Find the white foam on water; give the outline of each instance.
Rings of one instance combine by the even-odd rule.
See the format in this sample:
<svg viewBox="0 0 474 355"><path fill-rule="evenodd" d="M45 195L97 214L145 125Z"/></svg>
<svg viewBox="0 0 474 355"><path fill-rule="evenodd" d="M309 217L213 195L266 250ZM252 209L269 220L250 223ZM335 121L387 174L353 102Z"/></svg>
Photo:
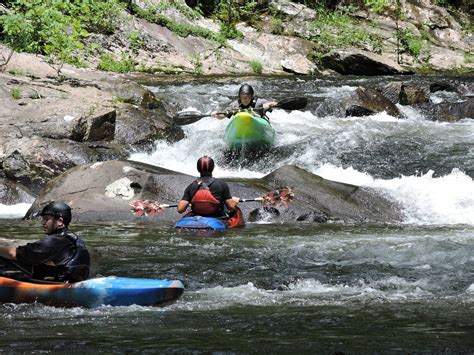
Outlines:
<svg viewBox="0 0 474 355"><path fill-rule="evenodd" d="M433 177L434 172L430 171L424 175L414 176L403 176L390 180L374 179L368 174L360 172L352 168L341 168L330 164L326 164L312 172L326 179L361 186L371 187L386 192L388 196L400 203L404 210L406 223L415 224L465 224L474 225L474 180L456 168L450 174L439 177Z"/></svg>
<svg viewBox="0 0 474 355"><path fill-rule="evenodd" d="M31 204L29 203L20 203L18 204L12 205L8 205L0 204L0 218L11 219L24 217L26 213L31 206Z"/></svg>
<svg viewBox="0 0 474 355"><path fill-rule="evenodd" d="M433 293L429 289L429 283L425 280L409 281L403 278L394 276L368 283L363 280L354 284L325 284L315 279L301 279L282 287L277 290L270 290L258 288L251 282L233 287L218 286L189 292L183 297L179 309L198 310L213 310L239 306L305 305L304 306L343 304L362 301L399 302L410 301L433 297ZM190 301L185 300L190 297Z"/></svg>

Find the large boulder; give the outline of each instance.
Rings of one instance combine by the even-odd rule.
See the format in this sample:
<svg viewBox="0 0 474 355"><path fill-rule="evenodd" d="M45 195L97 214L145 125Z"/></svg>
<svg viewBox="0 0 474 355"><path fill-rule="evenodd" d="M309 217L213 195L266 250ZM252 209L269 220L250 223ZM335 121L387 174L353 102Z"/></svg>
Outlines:
<svg viewBox="0 0 474 355"><path fill-rule="evenodd" d="M346 116L366 116L385 111L390 115L396 117L400 117L400 111L392 102L375 89L370 88L358 87L346 102Z"/></svg>
<svg viewBox="0 0 474 355"><path fill-rule="evenodd" d="M316 114L320 116L327 116L346 117L350 116L359 117L372 115L378 113L385 112L395 117L400 117L400 112L397 106L392 101L385 97L383 93L375 88L365 87L359 87L349 93L345 93L336 100L332 98L324 100L318 107L316 110Z"/></svg>
<svg viewBox="0 0 474 355"><path fill-rule="evenodd" d="M331 69L343 75L365 75L369 76L384 75L409 74L410 72L400 66L400 65L384 56L376 54L355 49L349 50L335 50L321 57L321 62L325 68Z"/></svg>
<svg viewBox="0 0 474 355"><path fill-rule="evenodd" d="M21 184L15 183L5 178L0 177L0 204L9 205L20 203L32 203L34 200L33 193L23 186Z"/></svg>
<svg viewBox="0 0 474 355"><path fill-rule="evenodd" d="M131 214L129 204L135 199L149 199L168 204L173 204L179 201L185 188L195 177L146 164L130 161L106 161L74 167L51 181L39 195L27 214L27 218L34 216L50 200L62 200L72 206L74 213L74 219L85 220L130 220L139 218ZM287 207L280 208L279 217L282 221L298 221L323 222L331 220L357 222L394 222L402 220L399 207L375 190L329 181L296 167L285 166L260 179L235 180L227 179L233 195L245 198L257 197L268 191L287 186L294 188L296 192L295 201ZM174 221L180 218L175 209L165 211L153 219L161 221ZM256 215L257 203L241 203L241 208L247 218L251 215Z"/></svg>
<svg viewBox="0 0 474 355"><path fill-rule="evenodd" d="M184 137L183 131L171 121L164 104L148 89L134 81L119 75L74 68L65 64L60 77L38 56L15 53L12 59L7 66L8 73L0 73L0 99L2 103L0 107L0 172L12 183L19 182L36 193L51 179L74 166L96 161L120 158L126 158L131 150L152 144L156 139L178 140ZM0 46L0 56L9 53L5 47ZM20 71L25 67L29 67L28 72Z"/></svg>
<svg viewBox="0 0 474 355"><path fill-rule="evenodd" d="M266 19L265 23L270 24L269 31L276 32L282 31L281 32L287 35L296 36L310 40L318 35L320 31L313 26L311 26L311 22L317 18L317 12L303 5L283 0L271 0L268 5L273 14L274 18ZM279 17L286 20L278 22ZM280 26L279 28L271 28L273 23L273 27Z"/></svg>
<svg viewBox="0 0 474 355"><path fill-rule="evenodd" d="M15 141L10 141L5 144L4 156L2 159L2 170L6 177L13 182L17 181L24 185L36 193L43 188L49 180L62 173L73 166L80 165L95 160L92 157L94 154L93 150L79 143L69 140L55 140L36 136L30 138L24 137Z"/></svg>

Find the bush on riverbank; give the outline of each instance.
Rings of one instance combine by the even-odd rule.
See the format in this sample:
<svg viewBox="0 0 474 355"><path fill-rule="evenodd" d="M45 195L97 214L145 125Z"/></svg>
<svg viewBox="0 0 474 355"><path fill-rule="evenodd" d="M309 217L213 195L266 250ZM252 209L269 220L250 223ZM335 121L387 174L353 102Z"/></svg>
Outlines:
<svg viewBox="0 0 474 355"><path fill-rule="evenodd" d="M117 41L119 48L113 50L96 42L97 34L113 38L131 23L138 18L165 27L182 38L190 36L206 39L217 43L222 47L229 47L228 39L243 38L243 34L236 27L243 22L260 31L264 29L263 18L269 19L270 27L267 31L278 35L303 36L296 32L285 32L285 23L292 20L292 16L275 10L275 4L268 1L216 0L206 1L194 0L178 1L160 0L149 0L138 3L130 0L118 0L102 1L94 0L72 1L38 0L6 0L0 10L0 40L15 51L42 54L49 57L49 63L59 74L64 62L83 67L92 62L99 62L98 69L121 72L132 71L150 71L154 68L173 67L174 63L144 63L136 60L140 48L149 51L140 32L135 32ZM410 28L399 26L399 22L405 19L400 0L360 0L356 1L334 0L302 0L289 3L304 4L318 15L309 24L314 34L307 38L314 43L316 48L312 51L312 58L318 65L321 57L336 48L354 47L379 54L394 52L393 46L387 47L387 40L380 35L376 13L396 22L395 36L397 40L396 49L398 61L403 55L413 62L426 67L431 57L430 44L434 40L429 28L421 22ZM434 4L448 7L450 12L469 11L470 2L461 0L435 0ZM195 22L203 16L210 18L220 26L220 30L205 28ZM194 65L194 73L202 73L202 58L195 60L196 55L191 55L191 61ZM472 31L472 23L468 21L461 22L467 32ZM168 16L170 10L184 20ZM257 73L262 71L249 62L249 66ZM367 13L363 19L360 15L360 11ZM464 63L470 63L469 53ZM172 72L181 71L178 65ZM0 57L0 70L3 65Z"/></svg>

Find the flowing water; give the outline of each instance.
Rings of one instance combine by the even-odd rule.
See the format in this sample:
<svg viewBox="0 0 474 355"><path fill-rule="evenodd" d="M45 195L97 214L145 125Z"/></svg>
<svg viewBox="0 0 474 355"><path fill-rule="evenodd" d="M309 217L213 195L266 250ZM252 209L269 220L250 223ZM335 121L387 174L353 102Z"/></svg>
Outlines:
<svg viewBox="0 0 474 355"><path fill-rule="evenodd" d="M95 275L182 279L187 288L181 299L168 307L102 307L95 309L46 307L41 305L0 305L0 352L196 352L241 353L255 352L372 353L473 353L474 345L474 123L470 118L457 123L434 123L424 112L400 106L404 118L399 120L384 113L362 118L342 118L337 113L338 100L360 85L372 86L382 82L401 78L358 78L339 80L278 79L249 81L260 95L280 99L291 96L305 96L311 100L305 112L274 110L269 116L277 132L276 149L252 161L252 155L228 161L222 136L227 121L207 118L185 127L186 139L173 144L158 140L156 151L150 154L137 152L130 158L191 174L195 174L195 162L200 155L209 154L217 159L216 176L260 177L284 164L296 165L327 179L375 188L403 206L404 222L397 225L368 225L287 223L283 224L253 223L242 229L209 234L179 233L167 222L73 224L73 229L83 236L93 254ZM180 109L194 108L204 112L221 109L233 98L240 84L236 79L217 83L199 82L151 87L158 95ZM6 219L0 222L0 238L32 240L38 237L40 230L38 223ZM0 206L0 217L11 218L22 214L28 205ZM447 99L437 94L430 96L433 101ZM414 78L417 83L434 79Z"/></svg>

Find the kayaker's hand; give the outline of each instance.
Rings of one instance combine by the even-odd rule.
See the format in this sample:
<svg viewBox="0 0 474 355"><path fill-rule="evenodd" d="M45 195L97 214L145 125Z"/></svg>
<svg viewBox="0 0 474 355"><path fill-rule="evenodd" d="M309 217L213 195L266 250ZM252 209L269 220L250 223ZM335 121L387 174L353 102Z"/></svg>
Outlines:
<svg viewBox="0 0 474 355"><path fill-rule="evenodd" d="M211 116L216 118L218 119L222 119L226 117L224 114L225 113L215 111L211 113Z"/></svg>
<svg viewBox="0 0 474 355"><path fill-rule="evenodd" d="M232 199L237 205L240 201L240 198L238 197L232 197Z"/></svg>
<svg viewBox="0 0 474 355"><path fill-rule="evenodd" d="M262 106L264 110L270 110L270 109L278 104L277 102L268 102L262 105Z"/></svg>

